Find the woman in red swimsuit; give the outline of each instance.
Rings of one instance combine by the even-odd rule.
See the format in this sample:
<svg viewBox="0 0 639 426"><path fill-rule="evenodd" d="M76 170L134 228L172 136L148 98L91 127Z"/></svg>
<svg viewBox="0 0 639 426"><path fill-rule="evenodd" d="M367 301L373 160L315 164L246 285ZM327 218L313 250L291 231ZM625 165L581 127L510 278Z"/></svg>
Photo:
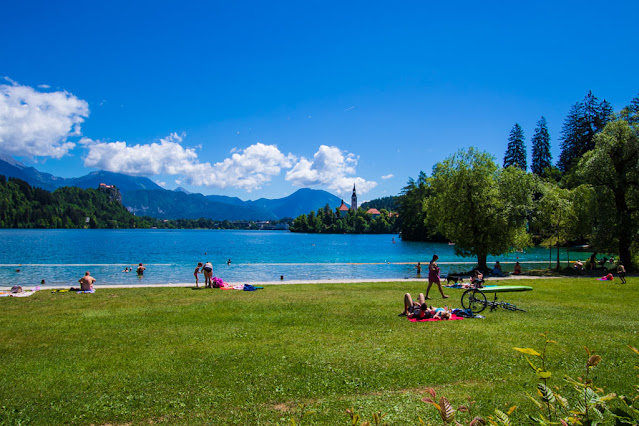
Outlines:
<svg viewBox="0 0 639 426"><path fill-rule="evenodd" d="M426 293L426 299L430 299L429 292L433 283L436 283L443 298L447 298L450 296L444 295L439 275L439 268L436 262L438 260L438 256L435 254L430 262L429 267L429 273L428 278L429 282Z"/></svg>

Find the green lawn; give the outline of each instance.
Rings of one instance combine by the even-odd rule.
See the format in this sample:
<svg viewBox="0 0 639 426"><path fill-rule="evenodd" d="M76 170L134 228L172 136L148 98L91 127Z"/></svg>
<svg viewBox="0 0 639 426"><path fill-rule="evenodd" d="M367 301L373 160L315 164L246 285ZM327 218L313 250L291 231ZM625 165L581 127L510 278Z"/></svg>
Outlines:
<svg viewBox="0 0 639 426"><path fill-rule="evenodd" d="M563 375L581 376L587 358L584 345L603 357L602 363L593 370L595 382L610 391L629 395L638 381L633 367L639 359L626 345L639 346L639 311L637 307L639 278L630 277L626 285L596 281L592 278L543 279L520 282L534 287L534 291L499 295L529 312L485 311L486 318L458 321L414 323L396 315L402 310L402 296L407 290L415 296L426 288L424 282L268 286L263 290L249 292L179 288L100 289L94 294L50 293L44 290L28 298L0 298L0 357L0 424L109 424L162 422L176 424L291 424L291 419L299 420L300 403L316 413L302 419L305 424L349 424L345 409L352 408L368 420L374 411L381 410L390 424L418 424L418 417L434 424L441 424L434 409L421 401L428 386L450 399L456 407L472 395L478 414L488 415L518 404L513 416L516 424L537 409L524 394L536 392L534 373L513 347L541 347L543 331L559 343L549 348L549 368L553 373L552 384L564 388ZM447 289L451 306L459 307L460 290ZM433 305L442 304L438 296L434 295Z"/></svg>

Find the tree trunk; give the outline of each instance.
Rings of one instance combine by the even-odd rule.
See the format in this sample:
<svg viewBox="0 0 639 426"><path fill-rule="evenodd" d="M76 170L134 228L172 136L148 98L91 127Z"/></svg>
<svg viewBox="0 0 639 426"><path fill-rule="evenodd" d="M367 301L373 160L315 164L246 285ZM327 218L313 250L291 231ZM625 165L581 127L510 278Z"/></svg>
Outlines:
<svg viewBox="0 0 639 426"><path fill-rule="evenodd" d="M615 206L618 213L618 219L619 223L618 232L618 244L619 258L623 263L627 271L633 268L630 248L632 241L630 230L632 229L632 225L630 213L628 209L624 192L616 191L615 194Z"/></svg>
<svg viewBox="0 0 639 426"><path fill-rule="evenodd" d="M487 253L477 254L478 264L478 269L483 272L484 272L488 269L487 266Z"/></svg>

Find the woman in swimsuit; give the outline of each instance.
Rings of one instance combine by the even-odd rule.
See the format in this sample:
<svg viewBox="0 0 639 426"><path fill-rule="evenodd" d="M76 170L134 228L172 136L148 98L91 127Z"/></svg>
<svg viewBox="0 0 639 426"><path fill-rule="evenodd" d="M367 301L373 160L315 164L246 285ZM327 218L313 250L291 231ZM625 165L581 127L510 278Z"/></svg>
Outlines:
<svg viewBox="0 0 639 426"><path fill-rule="evenodd" d="M434 254L428 268L429 272L428 278L429 282L426 293L426 299L430 299L429 292L433 283L436 283L443 298L447 298L450 296L444 295L439 275L439 268L436 262L438 259L438 255Z"/></svg>
<svg viewBox="0 0 639 426"><path fill-rule="evenodd" d="M205 287L207 288L211 288L212 286L211 277L212 279L212 266L211 262L206 262L202 268L205 278Z"/></svg>

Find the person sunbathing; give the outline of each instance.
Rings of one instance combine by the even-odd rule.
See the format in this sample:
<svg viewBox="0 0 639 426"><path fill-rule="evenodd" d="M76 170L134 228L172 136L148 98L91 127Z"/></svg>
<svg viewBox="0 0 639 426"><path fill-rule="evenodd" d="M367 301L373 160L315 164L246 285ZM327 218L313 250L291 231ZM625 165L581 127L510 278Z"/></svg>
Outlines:
<svg viewBox="0 0 639 426"><path fill-rule="evenodd" d="M440 308L434 308L430 307L433 320L434 319L436 319L447 320L451 318L451 313L448 307Z"/></svg>
<svg viewBox="0 0 639 426"><path fill-rule="evenodd" d="M432 307L429 308L425 301L425 297L423 293L420 293L417 301L413 300L409 292L404 295L404 311L398 315L401 316L407 316L408 318L423 319L427 319L433 317Z"/></svg>
<svg viewBox="0 0 639 426"><path fill-rule="evenodd" d="M426 304L424 294L421 292L417 301L413 300L409 292L404 295L404 311L398 315L401 316L405 316L419 320L432 318L445 320L450 319L451 313L448 307L440 308L434 308Z"/></svg>
<svg viewBox="0 0 639 426"><path fill-rule="evenodd" d="M484 280L483 278L483 274L477 269L476 269L471 280L472 282L472 286L475 288L479 287L479 288L483 287Z"/></svg>

